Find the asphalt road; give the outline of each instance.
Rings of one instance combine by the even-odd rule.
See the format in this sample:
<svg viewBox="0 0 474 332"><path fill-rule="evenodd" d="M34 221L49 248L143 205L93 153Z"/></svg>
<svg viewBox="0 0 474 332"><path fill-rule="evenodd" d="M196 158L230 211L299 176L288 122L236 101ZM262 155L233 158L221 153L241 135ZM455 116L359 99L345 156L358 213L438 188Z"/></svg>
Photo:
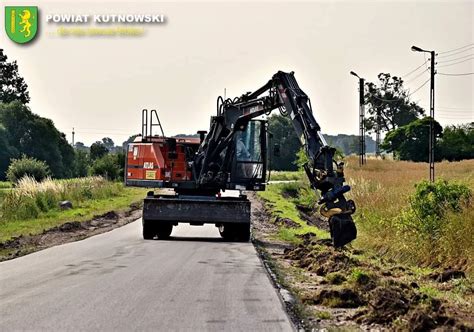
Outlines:
<svg viewBox="0 0 474 332"><path fill-rule="evenodd" d="M173 241L145 241L141 239L141 221L136 221L121 228L80 241L58 246L9 261L0 263L0 330L89 330L113 331L152 330L226 330L257 331L293 330L292 326L274 289L251 243L230 243L221 241L217 229L209 224L204 227L181 225L173 230Z"/></svg>

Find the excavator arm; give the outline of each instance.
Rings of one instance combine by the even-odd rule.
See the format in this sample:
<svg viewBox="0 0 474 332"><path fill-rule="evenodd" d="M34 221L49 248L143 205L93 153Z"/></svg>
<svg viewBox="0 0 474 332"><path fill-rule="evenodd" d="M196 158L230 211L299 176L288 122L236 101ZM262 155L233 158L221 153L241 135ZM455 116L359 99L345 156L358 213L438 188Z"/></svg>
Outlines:
<svg viewBox="0 0 474 332"><path fill-rule="evenodd" d="M217 116L212 117L210 131L201 145L195 162L194 169L198 184L204 187L225 182L226 177L230 169L231 158L233 154L232 143L237 132L244 131L251 120L264 114L270 114L274 109L279 109L281 114L289 117L292 121L294 129L308 157L309 161L304 168L312 188L320 192L320 198L318 202L321 206L320 213L329 219L330 232L335 246L340 247L350 242L356 238L356 229L351 216L355 211L355 203L351 200L347 200L344 195L350 190L349 186L344 184L344 164L334 160L335 149L328 146L313 115L310 99L300 88L293 74L279 71L265 85L253 92L245 94L232 100L219 98Z"/></svg>

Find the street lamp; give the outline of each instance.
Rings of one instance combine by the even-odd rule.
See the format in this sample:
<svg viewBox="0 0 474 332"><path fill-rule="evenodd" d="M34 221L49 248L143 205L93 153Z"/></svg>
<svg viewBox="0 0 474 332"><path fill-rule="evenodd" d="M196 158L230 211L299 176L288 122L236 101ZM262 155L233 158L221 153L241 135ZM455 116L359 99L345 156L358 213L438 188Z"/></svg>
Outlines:
<svg viewBox="0 0 474 332"><path fill-rule="evenodd" d="M361 78L357 75L359 74L357 74L353 71L350 71L350 74L354 76L355 76L360 79Z"/></svg>
<svg viewBox="0 0 474 332"><path fill-rule="evenodd" d="M364 97L364 84L365 80L357 75L353 70L349 73L359 79L359 137L360 135L359 142L359 166L363 166L366 162L366 158L365 154L366 150L365 145L365 132L364 121L365 113L364 106L365 102Z"/></svg>
<svg viewBox="0 0 474 332"><path fill-rule="evenodd" d="M435 177L435 166L434 161L435 163L434 155L435 143L434 120L435 113L434 109L435 95L434 86L435 88L435 58L436 54L435 51L428 51L423 49L416 46L412 46L411 49L412 51L417 52L430 53L431 66L430 67L430 122L429 145L429 157L430 177L430 181L434 183Z"/></svg>

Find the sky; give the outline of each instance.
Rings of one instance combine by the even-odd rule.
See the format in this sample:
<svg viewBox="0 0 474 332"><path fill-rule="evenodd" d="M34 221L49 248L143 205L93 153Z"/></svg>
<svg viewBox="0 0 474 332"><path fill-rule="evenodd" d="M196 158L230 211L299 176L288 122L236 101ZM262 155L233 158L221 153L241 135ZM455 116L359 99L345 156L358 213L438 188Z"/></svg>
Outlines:
<svg viewBox="0 0 474 332"><path fill-rule="evenodd" d="M120 144L131 135L141 132L141 108L157 109L166 135L185 133L190 134L209 127L210 116L216 113L216 98L226 92L228 98L262 87L278 70L294 71L300 86L311 99L314 115L325 134L358 134L358 80L348 73L352 70L369 81L377 81L377 74L383 72L403 76L425 62L423 54L410 51L412 44L439 53L438 72L447 74L472 73L474 62L469 56L474 54L474 1L461 2L403 1L225 2L75 1L36 1L40 14L39 34L33 43L20 45L10 41L3 30L0 34L0 46L11 60L17 60L20 72L29 86L31 101L29 105L33 112L52 119L57 127L66 134L70 142L73 126L76 132L75 140L89 144L106 136ZM52 14L165 14L165 24L133 25L144 30L144 35L132 37L59 36L55 33L59 27L84 27L80 25L47 23L45 18ZM436 75L436 118L442 125L457 124L474 121L474 75L452 76ZM429 72L423 67L406 77L406 86L413 92L429 79ZM410 97L429 110L429 83ZM30 0L1 1L5 5L32 5ZM466 46L459 54L441 53Z"/></svg>

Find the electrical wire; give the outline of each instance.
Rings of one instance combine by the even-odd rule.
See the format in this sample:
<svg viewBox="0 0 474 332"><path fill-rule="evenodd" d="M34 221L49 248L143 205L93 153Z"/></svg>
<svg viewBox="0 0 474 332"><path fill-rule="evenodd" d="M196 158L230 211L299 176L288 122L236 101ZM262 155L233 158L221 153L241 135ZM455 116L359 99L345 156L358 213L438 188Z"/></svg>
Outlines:
<svg viewBox="0 0 474 332"><path fill-rule="evenodd" d="M400 101L400 99L408 98L409 97L418 91L429 82L431 78L430 78L427 80L421 85L412 92L411 92L407 95L405 95L399 96L399 99L388 99L380 98L376 96L371 96L374 98L382 101L391 102L395 102Z"/></svg>
<svg viewBox="0 0 474 332"><path fill-rule="evenodd" d="M437 74L445 76L459 76L474 75L474 72L468 73L442 73L438 72Z"/></svg>
<svg viewBox="0 0 474 332"><path fill-rule="evenodd" d="M412 92L409 93L408 97L412 95L418 91L423 87L429 82L430 82L431 78L425 81L425 82Z"/></svg>
<svg viewBox="0 0 474 332"><path fill-rule="evenodd" d="M465 56L453 59L436 62L438 63L442 63L455 61L464 59L470 57L474 56L474 54L470 53L472 54L469 54Z"/></svg>
<svg viewBox="0 0 474 332"><path fill-rule="evenodd" d="M428 60L425 59L425 60L422 64L411 71L403 75L402 77L404 77L408 76L416 71L420 68L425 65Z"/></svg>
<svg viewBox="0 0 474 332"><path fill-rule="evenodd" d="M469 61L474 59L474 57L472 57L464 60L449 64L446 64L438 66L439 67L446 67L462 63Z"/></svg>
<svg viewBox="0 0 474 332"><path fill-rule="evenodd" d="M464 53L467 51L471 51L474 47L469 47L471 48L467 48L464 50L450 54L446 55L437 55L437 58L442 58L440 59L448 58Z"/></svg>
<svg viewBox="0 0 474 332"><path fill-rule="evenodd" d="M424 70L421 73L409 80L403 83L408 83L413 81L420 77L421 76L430 69L428 68Z"/></svg>
<svg viewBox="0 0 474 332"><path fill-rule="evenodd" d="M440 54L444 54L449 53L463 49L467 47L473 47L474 43L470 43L470 44L465 45L461 47L446 51L440 52L438 53Z"/></svg>

